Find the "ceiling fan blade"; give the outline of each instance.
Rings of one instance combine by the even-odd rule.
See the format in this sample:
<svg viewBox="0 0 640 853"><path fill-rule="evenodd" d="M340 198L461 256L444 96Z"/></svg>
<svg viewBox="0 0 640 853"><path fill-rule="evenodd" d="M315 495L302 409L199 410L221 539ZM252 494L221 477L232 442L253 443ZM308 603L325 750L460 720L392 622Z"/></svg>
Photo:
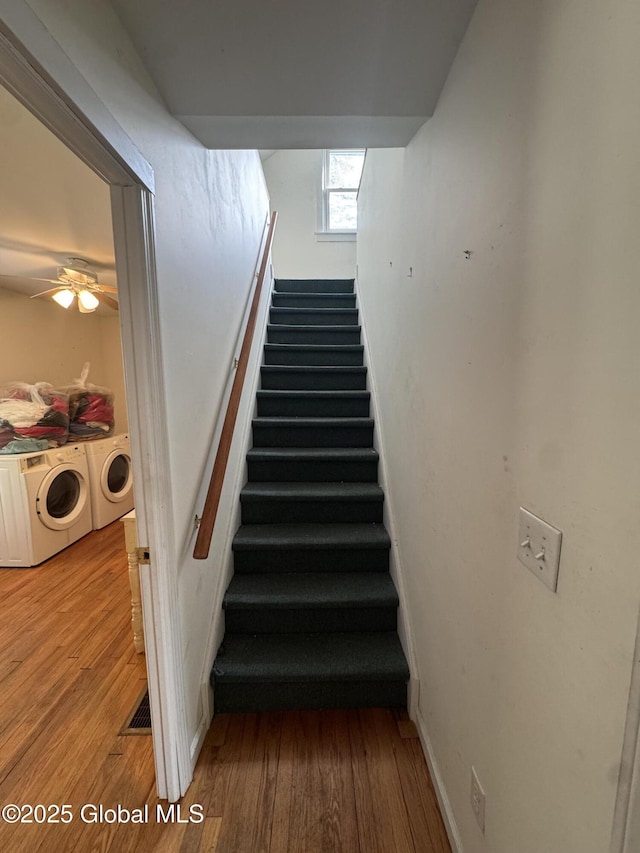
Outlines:
<svg viewBox="0 0 640 853"><path fill-rule="evenodd" d="M115 287L98 283L97 288L98 292L114 293L114 294L118 292L117 288Z"/></svg>
<svg viewBox="0 0 640 853"><path fill-rule="evenodd" d="M46 295L52 293L68 289L63 286L59 286L41 292L33 295L30 297L31 299Z"/></svg>
<svg viewBox="0 0 640 853"><path fill-rule="evenodd" d="M47 282L55 284L60 282L58 279L54 279L35 277L17 275L5 274L0 274L0 278L4 278L18 280L38 282Z"/></svg>
<svg viewBox="0 0 640 853"><path fill-rule="evenodd" d="M117 311L119 310L119 306L118 302L109 296L105 294L99 292L95 294L99 300L113 309Z"/></svg>

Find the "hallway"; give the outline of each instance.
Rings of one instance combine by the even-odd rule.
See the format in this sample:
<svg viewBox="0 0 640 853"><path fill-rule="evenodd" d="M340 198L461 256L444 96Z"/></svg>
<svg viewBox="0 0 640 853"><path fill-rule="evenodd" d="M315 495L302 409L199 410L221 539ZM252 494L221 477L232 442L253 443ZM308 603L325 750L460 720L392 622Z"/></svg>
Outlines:
<svg viewBox="0 0 640 853"><path fill-rule="evenodd" d="M196 824L187 828L181 850L214 850L218 853L398 853L450 853L450 848L415 728L404 712L383 709L307 711L220 716L215 718L196 768L194 783L185 800L203 805L207 816L203 835L207 837L207 828L218 841L210 847L195 842L200 829Z"/></svg>
<svg viewBox="0 0 640 853"><path fill-rule="evenodd" d="M0 649L0 804L70 804L73 821L48 825L0 823L0 848L20 853L57 849L65 853L95 849L106 851L214 851L227 853L446 853L450 850L416 731L404 713L382 710L225 715L215 718L198 761L193 783L180 807L183 820L193 804L202 806L203 822L157 824L151 737L118 735L145 679L144 656L134 653L130 622L130 596L122 526L119 521L83 539L34 570L0 570L0 595L4 604ZM79 809L86 803L133 810L149 805L148 824L83 823Z"/></svg>
<svg viewBox="0 0 640 853"><path fill-rule="evenodd" d="M429 765L454 853L637 853L640 849L640 525L640 414L638 245L640 177L640 4L511 0L320 5L235 3L154 4L151 0L10 0L0 11L0 82L109 184L128 228L114 227L125 349L134 358L131 436L138 451L140 543L151 555L144 576L162 614L149 638L168 651L151 678L156 731L163 734L162 793L177 797L199 759L187 802L204 808L202 824L0 826L0 850L224 850L238 853L350 849L361 852L434 847L425 823L430 809L406 780L426 767L407 751L429 744ZM251 349L246 383L220 495L219 516L206 560L193 556L208 485L202 479L214 460L270 217L279 214L269 277L353 277L370 389L391 547L389 573L398 591L400 628L411 666L411 711L420 739L403 739L384 712L296 716L281 705L268 706L275 715L217 720L200 756L210 715L210 668L227 626L221 605L236 562L229 546L240 524L260 343ZM4 619L0 626L0 794L81 804L87 800L155 807L150 739L116 734L140 687L126 615L105 612L128 596L124 565L104 580L81 565L87 601L61 572L44 595L44 622L15 604L18 574L0 580ZM356 199L357 233L330 234L331 200L356 191L352 182L331 178L331 152L367 151ZM20 238L11 215L0 239L6 255L51 254L52 236ZM519 529L529 513L562 536L559 565ZM266 707L219 704L219 712L266 712ZM267 490L249 487L250 515Z"/></svg>

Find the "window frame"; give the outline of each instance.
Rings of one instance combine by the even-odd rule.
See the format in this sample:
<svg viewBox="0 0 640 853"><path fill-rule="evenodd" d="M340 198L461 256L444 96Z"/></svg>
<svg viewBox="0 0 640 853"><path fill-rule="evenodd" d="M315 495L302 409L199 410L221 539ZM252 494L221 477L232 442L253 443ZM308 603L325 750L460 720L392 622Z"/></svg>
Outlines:
<svg viewBox="0 0 640 853"><path fill-rule="evenodd" d="M355 192L357 198L360 182L357 186L337 187L329 187L330 159L331 154L354 153L363 153L363 168L367 149L361 148L332 148L322 150L322 160L320 174L320 184L318 214L319 229L316 233L316 239L322 241L355 241L357 236L357 227L353 229L330 229L330 197L332 193L349 192Z"/></svg>

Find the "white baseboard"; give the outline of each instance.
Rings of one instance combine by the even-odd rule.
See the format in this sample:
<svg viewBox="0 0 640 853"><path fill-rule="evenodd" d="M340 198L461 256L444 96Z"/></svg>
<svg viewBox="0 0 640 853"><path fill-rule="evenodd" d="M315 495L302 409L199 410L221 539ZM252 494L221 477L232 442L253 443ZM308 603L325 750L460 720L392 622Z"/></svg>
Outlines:
<svg viewBox="0 0 640 853"><path fill-rule="evenodd" d="M419 709L414 718L433 784L447 834L453 853L464 853L463 847L451 805L436 761L435 756L426 728L424 720Z"/></svg>
<svg viewBox="0 0 640 853"><path fill-rule="evenodd" d="M405 581L405 574L399 540L396 529L393 492L387 475L384 426L379 407L379 397L376 385L376 378L371 355L364 312L357 275L354 286L359 312L359 319L364 350L364 364L367 368L367 387L371 394L371 416L375 422L374 437L374 448L379 452L378 475L378 482L385 495L383 506L383 521L391 540L391 548L389 556L389 572L396 588L399 599L399 605L397 613L397 632L409 667L410 677L408 688L408 707L411 715L417 713L419 682L417 659L414 645L412 628L409 615L408 598Z"/></svg>
<svg viewBox="0 0 640 853"><path fill-rule="evenodd" d="M419 712L420 682L417 677L412 676L408 682L407 699L407 707L409 715L412 720L415 719Z"/></svg>
<svg viewBox="0 0 640 853"><path fill-rule="evenodd" d="M192 740L190 746L190 753L192 772L195 770L195 766L212 720L212 700L213 696L210 684L206 683L201 685L200 698L200 720L195 735Z"/></svg>

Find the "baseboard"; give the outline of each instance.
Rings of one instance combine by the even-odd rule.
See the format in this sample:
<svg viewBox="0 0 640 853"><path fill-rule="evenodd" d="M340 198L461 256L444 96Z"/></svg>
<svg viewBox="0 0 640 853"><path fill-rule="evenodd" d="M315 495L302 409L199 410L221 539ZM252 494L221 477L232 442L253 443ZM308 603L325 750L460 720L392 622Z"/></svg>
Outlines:
<svg viewBox="0 0 640 853"><path fill-rule="evenodd" d="M640 836L640 621L639 619L636 634L636 641L627 708L627 713L620 766L611 840L610 853L632 853L632 845L637 851L637 840Z"/></svg>
<svg viewBox="0 0 640 853"><path fill-rule="evenodd" d="M462 843L453 812L442 777L439 770L431 742L427 733L425 722L419 710L414 719L433 784L443 820L447 834L453 853L464 853Z"/></svg>
<svg viewBox="0 0 640 853"><path fill-rule="evenodd" d="M201 686L200 701L200 718L195 735L190 745L190 755L192 770L192 774L195 769L195 766L205 738L211 723L212 715L212 692L208 683Z"/></svg>
<svg viewBox="0 0 640 853"><path fill-rule="evenodd" d="M407 708L409 715L412 720L415 719L419 712L420 682L418 678L412 675L408 683L407 696Z"/></svg>
<svg viewBox="0 0 640 853"><path fill-rule="evenodd" d="M417 700L419 679L417 662L405 583L405 575L399 539L396 532L393 493L387 473L386 462L384 423L379 407L379 397L376 384L376 377L370 351L365 314L361 298L358 279L356 274L355 288L364 353L364 363L367 368L367 386L371 394L371 416L375 421L374 436L374 448L379 451L378 481L385 494L383 509L383 520L391 540L389 571L395 585L399 597L398 620L398 635L406 657L410 672L410 679L408 693L408 708L413 717L417 711Z"/></svg>

